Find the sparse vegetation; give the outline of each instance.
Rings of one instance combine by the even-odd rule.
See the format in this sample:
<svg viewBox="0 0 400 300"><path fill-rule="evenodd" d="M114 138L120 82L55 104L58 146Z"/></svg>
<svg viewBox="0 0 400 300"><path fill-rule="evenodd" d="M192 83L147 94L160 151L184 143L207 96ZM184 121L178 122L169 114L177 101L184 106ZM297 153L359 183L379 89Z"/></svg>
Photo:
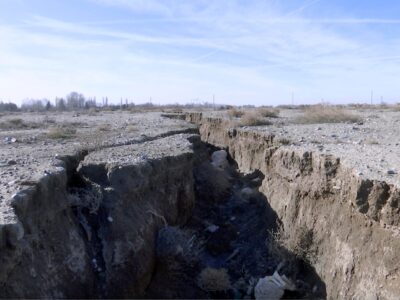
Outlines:
<svg viewBox="0 0 400 300"><path fill-rule="evenodd" d="M4 121L0 123L0 129L9 130L28 129L32 129L41 127L39 123L30 122L28 123L23 120L20 118L14 118L12 119L4 120Z"/></svg>
<svg viewBox="0 0 400 300"><path fill-rule="evenodd" d="M234 108L232 108L227 111L228 116L232 118L239 118L243 116L244 115L244 111Z"/></svg>
<svg viewBox="0 0 400 300"><path fill-rule="evenodd" d="M99 108L91 107L90 109L89 107L88 114L90 116L96 116L99 112L100 111Z"/></svg>
<svg viewBox="0 0 400 300"><path fill-rule="evenodd" d="M280 138L279 140L278 138L278 143L282 145L288 145L292 142L288 139L286 138Z"/></svg>
<svg viewBox="0 0 400 300"><path fill-rule="evenodd" d="M208 292L223 291L229 290L231 287L229 276L225 268L217 269L209 267L203 269L200 274L198 280L198 286L202 289Z"/></svg>
<svg viewBox="0 0 400 300"><path fill-rule="evenodd" d="M372 138L368 138L365 142L365 144L372 145L377 145L379 144L378 140Z"/></svg>
<svg viewBox="0 0 400 300"><path fill-rule="evenodd" d="M53 127L48 131L46 136L51 139L65 139L74 137L76 133L76 129L71 127L57 126L58 127Z"/></svg>
<svg viewBox="0 0 400 300"><path fill-rule="evenodd" d="M335 106L325 105L315 105L305 109L304 114L298 118L295 122L303 124L326 123L356 123L362 121L361 117L343 108Z"/></svg>
<svg viewBox="0 0 400 300"><path fill-rule="evenodd" d="M138 131L137 126L136 128L135 124L130 124L126 126L125 129L127 132L134 132Z"/></svg>
<svg viewBox="0 0 400 300"><path fill-rule="evenodd" d="M262 117L277 118L278 118L279 114L279 110L277 109L261 107L262 108L258 108L257 111Z"/></svg>
<svg viewBox="0 0 400 300"><path fill-rule="evenodd" d="M269 241L268 245L269 251L272 256L279 257L283 261L289 262L294 259L301 259L311 263L315 261L315 252L312 248L313 240L313 232L305 226L298 227L297 229L287 230L285 231L283 227L279 226L275 232L271 232L270 235L271 239Z"/></svg>
<svg viewBox="0 0 400 300"><path fill-rule="evenodd" d="M393 104L392 110L395 111L400 111L400 104L398 103L394 105Z"/></svg>
<svg viewBox="0 0 400 300"><path fill-rule="evenodd" d="M255 111L248 111L241 117L240 124L242 126L254 126L271 125L272 123L268 120L263 117L259 112Z"/></svg>
<svg viewBox="0 0 400 300"><path fill-rule="evenodd" d="M45 116L43 119L43 123L48 124L55 124L56 122L56 120L51 118L48 117L50 116Z"/></svg>
<svg viewBox="0 0 400 300"><path fill-rule="evenodd" d="M109 124L102 124L97 127L97 131L106 132L111 130L111 125Z"/></svg>

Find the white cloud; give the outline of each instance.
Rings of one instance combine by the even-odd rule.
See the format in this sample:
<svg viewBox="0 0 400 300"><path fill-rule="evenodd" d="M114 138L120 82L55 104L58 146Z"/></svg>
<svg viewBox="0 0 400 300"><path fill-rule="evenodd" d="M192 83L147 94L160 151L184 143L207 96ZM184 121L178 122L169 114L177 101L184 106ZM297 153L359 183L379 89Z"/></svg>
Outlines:
<svg viewBox="0 0 400 300"><path fill-rule="evenodd" d="M205 100L215 92L220 102L251 102L262 104L268 99L281 103L290 101L290 92L295 91L298 101L318 101L322 98L327 99L359 97L375 86L382 86L394 96L395 84L393 78L399 75L399 41L387 39L384 45L363 25L378 24L396 25L399 20L345 18L337 19L312 19L302 18L302 12L319 1L308 1L288 13L281 11L269 2L256 2L242 6L239 1L187 1L178 5L176 1L102 0L92 0L99 4L131 9L136 16L135 20L113 19L85 22L69 22L41 16L34 16L24 21L22 26L0 25L0 97L19 98L63 95L70 90L79 90L91 96L132 97L146 101L150 96L161 101L188 100L199 97ZM337 29L335 24L351 26L352 33ZM132 23L140 26L117 26Z"/></svg>

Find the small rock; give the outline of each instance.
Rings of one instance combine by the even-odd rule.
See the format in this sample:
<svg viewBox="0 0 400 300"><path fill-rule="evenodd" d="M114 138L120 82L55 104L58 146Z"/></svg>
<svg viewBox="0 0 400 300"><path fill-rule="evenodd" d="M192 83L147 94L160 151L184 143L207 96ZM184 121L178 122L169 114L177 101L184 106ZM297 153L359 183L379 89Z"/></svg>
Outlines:
<svg viewBox="0 0 400 300"><path fill-rule="evenodd" d="M394 175L398 173L394 170L391 169L387 171L388 176L389 175Z"/></svg>
<svg viewBox="0 0 400 300"><path fill-rule="evenodd" d="M206 231L213 233L217 231L219 228L219 226L213 224L209 226L206 228Z"/></svg>
<svg viewBox="0 0 400 300"><path fill-rule="evenodd" d="M224 169L229 166L229 163L227 159L227 152L224 150L219 150L212 153L211 158L212 162L211 163L214 167Z"/></svg>
<svg viewBox="0 0 400 300"><path fill-rule="evenodd" d="M247 198L254 194L254 190L253 189L249 187L246 187L241 190L241 195Z"/></svg>

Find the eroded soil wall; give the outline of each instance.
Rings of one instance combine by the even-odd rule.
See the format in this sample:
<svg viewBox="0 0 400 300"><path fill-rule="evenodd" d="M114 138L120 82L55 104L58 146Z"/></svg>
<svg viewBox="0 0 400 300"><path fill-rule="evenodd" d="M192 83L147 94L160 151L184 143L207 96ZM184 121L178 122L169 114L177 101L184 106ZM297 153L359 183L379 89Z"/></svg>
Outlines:
<svg viewBox="0 0 400 300"><path fill-rule="evenodd" d="M86 161L84 155L73 157L64 157L58 173L47 174L37 183L13 196L12 204L20 222L1 227L0 260L0 298L126 298L143 297L145 290L150 282L155 265L155 241L158 230L167 224L178 225L184 222L190 216L194 201L193 178L193 151L189 149L175 155L163 157L159 159L145 159L123 164L111 164Z"/></svg>
<svg viewBox="0 0 400 300"><path fill-rule="evenodd" d="M242 172L252 172L259 169L265 176L260 189L283 224L285 231L297 233L304 228L312 232L312 241L310 245L311 262L318 274L325 283L328 298L385 299L397 299L400 294L400 262L397 257L400 252L399 221L399 189L387 183L361 179L335 157L301 150L294 150L276 143L273 135L264 134L243 130L228 129L221 119L205 118L198 121L199 115L187 117L196 120L200 125L200 133L203 141L227 150Z"/></svg>

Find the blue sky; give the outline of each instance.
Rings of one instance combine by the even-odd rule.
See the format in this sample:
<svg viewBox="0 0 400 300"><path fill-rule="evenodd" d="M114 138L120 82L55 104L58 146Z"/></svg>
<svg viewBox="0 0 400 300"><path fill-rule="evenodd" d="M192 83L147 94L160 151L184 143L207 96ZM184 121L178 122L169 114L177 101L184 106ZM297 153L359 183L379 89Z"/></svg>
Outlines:
<svg viewBox="0 0 400 300"><path fill-rule="evenodd" d="M369 102L372 89L375 102L400 102L400 1L394 0L367 1L353 0L225 0L193 0L189 1L165 0L0 0L0 100L19 102L27 98L54 98L75 91L100 99L105 96L118 103L121 97L141 103L152 99L153 103L180 103L212 101L213 93L218 103L266 105L289 104L293 93L295 103L315 103L323 101L332 103Z"/></svg>

